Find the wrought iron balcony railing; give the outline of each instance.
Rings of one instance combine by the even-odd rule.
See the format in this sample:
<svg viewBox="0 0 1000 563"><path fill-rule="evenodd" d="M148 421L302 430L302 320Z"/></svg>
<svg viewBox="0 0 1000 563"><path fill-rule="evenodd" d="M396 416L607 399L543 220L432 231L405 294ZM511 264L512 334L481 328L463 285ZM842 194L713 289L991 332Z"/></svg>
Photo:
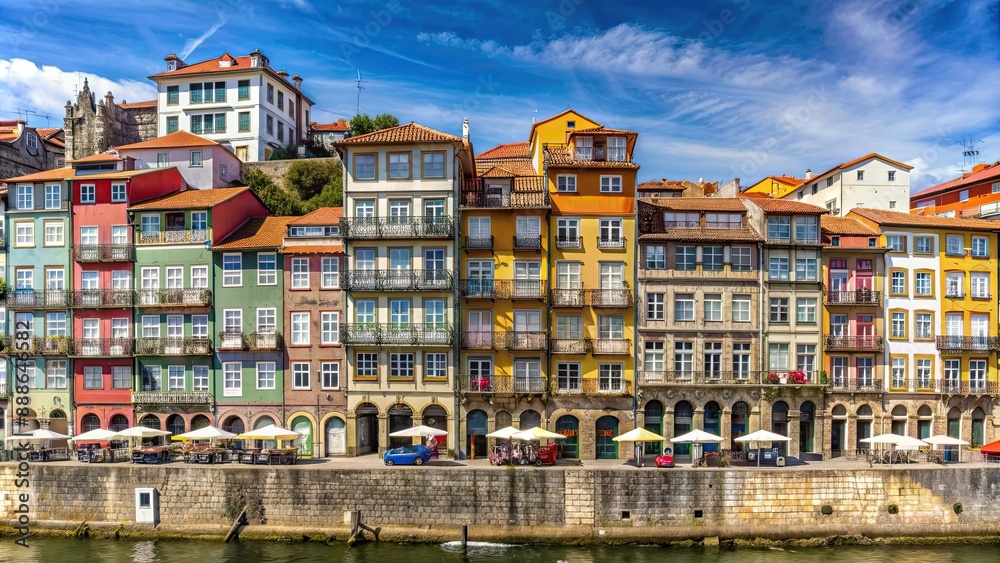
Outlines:
<svg viewBox="0 0 1000 563"><path fill-rule="evenodd" d="M589 339L582 338L554 338L550 340L550 352L554 354L584 354L590 351L590 346Z"/></svg>
<svg viewBox="0 0 1000 563"><path fill-rule="evenodd" d="M136 306L145 307L176 307L180 306L191 307L203 307L210 306L212 302L212 290L204 288L172 288L170 289L141 289L136 291Z"/></svg>
<svg viewBox="0 0 1000 563"><path fill-rule="evenodd" d="M528 351L545 350L547 347L547 334L542 331L504 331L499 334L503 341L503 348L508 350L523 351Z"/></svg>
<svg viewBox="0 0 1000 563"><path fill-rule="evenodd" d="M212 393L208 391L163 391L143 390L143 391L132 391L132 403L139 405L158 405L191 404L201 404L208 405L214 403L214 397Z"/></svg>
<svg viewBox="0 0 1000 563"><path fill-rule="evenodd" d="M841 378L835 377L830 380L829 389L835 391L873 392L884 392L883 381L884 380L864 377L860 378Z"/></svg>
<svg viewBox="0 0 1000 563"><path fill-rule="evenodd" d="M458 377L460 390L466 393L529 394L544 393L546 389L545 377L517 377L510 375L487 375L463 374Z"/></svg>
<svg viewBox="0 0 1000 563"><path fill-rule="evenodd" d="M704 371L670 370L661 371L643 370L639 372L638 378L641 385L655 386L664 385L668 386L675 385L789 385L803 384L814 385L818 383L816 372L757 371L753 370L729 371L715 370Z"/></svg>
<svg viewBox="0 0 1000 563"><path fill-rule="evenodd" d="M547 280L515 279L505 279L501 280L493 279L467 279L460 282L462 296L468 299L500 299L504 300L521 299L539 299L544 300L547 296Z"/></svg>
<svg viewBox="0 0 1000 563"><path fill-rule="evenodd" d="M593 339L588 339L592 355L625 355L629 354L631 342L629 339L614 339L597 338Z"/></svg>
<svg viewBox="0 0 1000 563"><path fill-rule="evenodd" d="M953 352L957 353L965 351L977 351L990 352L1000 350L1000 337L992 336L938 336L936 338L937 350L944 352Z"/></svg>
<svg viewBox="0 0 1000 563"><path fill-rule="evenodd" d="M134 256L134 246L130 244L118 243L120 244L85 244L77 245L73 247L73 257L74 261L83 263L98 262L129 262L133 260Z"/></svg>
<svg viewBox="0 0 1000 563"><path fill-rule="evenodd" d="M341 327L341 337L343 344L351 346L451 346L453 342L453 326L447 323L437 324L343 323Z"/></svg>
<svg viewBox="0 0 1000 563"><path fill-rule="evenodd" d="M203 243L210 240L211 233L211 229L201 229L197 230L170 230L154 232L140 232L134 244L138 245L188 244L196 244Z"/></svg>
<svg viewBox="0 0 1000 563"><path fill-rule="evenodd" d="M879 336L866 336L826 335L824 349L830 351L872 351L879 352L883 351L883 337Z"/></svg>
<svg viewBox="0 0 1000 563"><path fill-rule="evenodd" d="M275 351L280 349L283 345L282 335L274 330L268 331L253 332L244 335L247 347L252 351Z"/></svg>
<svg viewBox="0 0 1000 563"><path fill-rule="evenodd" d="M492 250L494 247L494 240L493 236L477 237L467 237L465 239L465 250Z"/></svg>
<svg viewBox="0 0 1000 563"><path fill-rule="evenodd" d="M551 205L548 191L544 186L544 180L541 176L536 178L515 178L515 190L508 190L502 193L486 193L483 178L474 178L466 180L463 185L463 192L461 196L461 207L468 208L501 209L506 208L547 208ZM529 188L518 187L516 182L523 179L527 181L536 180L537 187Z"/></svg>
<svg viewBox="0 0 1000 563"><path fill-rule="evenodd" d="M245 341L244 334L240 331L224 331L219 333L219 342L216 348L219 351L239 351L245 349Z"/></svg>
<svg viewBox="0 0 1000 563"><path fill-rule="evenodd" d="M135 294L132 290L114 289L89 289L87 290L77 290L71 292L70 306L75 308L124 307L133 307Z"/></svg>
<svg viewBox="0 0 1000 563"><path fill-rule="evenodd" d="M497 333L492 331L472 331L472 332L462 332L462 348L473 350L493 350L498 348L501 341L498 337Z"/></svg>
<svg viewBox="0 0 1000 563"><path fill-rule="evenodd" d="M595 308L627 308L632 306L632 292L628 289L596 289L592 290L587 290L590 305Z"/></svg>
<svg viewBox="0 0 1000 563"><path fill-rule="evenodd" d="M979 379L975 380L965 380L943 379L939 381L940 393L963 394L989 394L993 395L997 394L1000 389L1000 384L994 381L988 381Z"/></svg>
<svg viewBox="0 0 1000 563"><path fill-rule="evenodd" d="M875 306L880 305L882 292L868 289L859 289L847 291L825 291L825 304L830 305L870 305Z"/></svg>
<svg viewBox="0 0 1000 563"><path fill-rule="evenodd" d="M345 290L359 292L404 291L447 291L452 288L453 278L451 270L436 269L432 270L421 270L384 269L380 270L352 270L342 274L342 286Z"/></svg>
<svg viewBox="0 0 1000 563"><path fill-rule="evenodd" d="M94 339L82 338L76 338L72 340L69 355L81 357L123 357L132 356L134 347L132 338L98 338Z"/></svg>
<svg viewBox="0 0 1000 563"><path fill-rule="evenodd" d="M36 309L66 309L69 305L69 291L63 290L46 290L24 289L16 289L6 294L6 307L17 310Z"/></svg>
<svg viewBox="0 0 1000 563"><path fill-rule="evenodd" d="M627 241L626 237L614 238L609 238L597 237L597 245L599 249L608 249L625 250Z"/></svg>
<svg viewBox="0 0 1000 563"><path fill-rule="evenodd" d="M585 293L582 288L574 289L556 288L551 290L551 301L552 307L561 307L570 308L583 307L585 303Z"/></svg>
<svg viewBox="0 0 1000 563"><path fill-rule="evenodd" d="M371 239L447 238L453 237L454 227L451 216L417 216L383 217L357 217L340 219L341 237L346 240Z"/></svg>
<svg viewBox="0 0 1000 563"><path fill-rule="evenodd" d="M578 249L583 248L582 237L559 237L557 236L555 240L556 248L563 249Z"/></svg>
<svg viewBox="0 0 1000 563"><path fill-rule="evenodd" d="M566 379L552 378L551 383L551 393L561 395L586 395L617 396L631 396L633 386L631 381L620 379L602 379L598 378Z"/></svg>
<svg viewBox="0 0 1000 563"><path fill-rule="evenodd" d="M207 355L212 353L211 341L207 338L191 337L175 338L168 337L164 338L135 338L135 355Z"/></svg>
<svg viewBox="0 0 1000 563"><path fill-rule="evenodd" d="M531 251L540 252L542 247L542 236L522 236L518 235L513 237L513 250L518 251Z"/></svg>
<svg viewBox="0 0 1000 563"><path fill-rule="evenodd" d="M32 337L28 339L17 339L8 336L5 340L5 353L12 355L25 353L32 356L59 355L68 355L70 348L70 342L68 337L64 336L54 336L50 337Z"/></svg>

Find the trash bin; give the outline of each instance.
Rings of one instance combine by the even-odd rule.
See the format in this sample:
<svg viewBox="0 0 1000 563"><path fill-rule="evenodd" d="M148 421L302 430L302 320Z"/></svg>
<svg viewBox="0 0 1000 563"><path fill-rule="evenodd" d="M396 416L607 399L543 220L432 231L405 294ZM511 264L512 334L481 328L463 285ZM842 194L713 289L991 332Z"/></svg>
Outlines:
<svg viewBox="0 0 1000 563"><path fill-rule="evenodd" d="M782 456L778 456L776 462L777 467L785 467L785 458Z"/></svg>

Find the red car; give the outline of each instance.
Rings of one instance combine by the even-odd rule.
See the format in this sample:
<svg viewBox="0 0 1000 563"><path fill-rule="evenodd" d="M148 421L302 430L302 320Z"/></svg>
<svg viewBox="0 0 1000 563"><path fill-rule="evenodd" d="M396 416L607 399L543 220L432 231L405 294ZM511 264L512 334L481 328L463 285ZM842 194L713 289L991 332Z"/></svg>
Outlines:
<svg viewBox="0 0 1000 563"><path fill-rule="evenodd" d="M670 468L674 467L674 457L671 449L667 448L664 453L655 457L655 464L657 468L663 467Z"/></svg>

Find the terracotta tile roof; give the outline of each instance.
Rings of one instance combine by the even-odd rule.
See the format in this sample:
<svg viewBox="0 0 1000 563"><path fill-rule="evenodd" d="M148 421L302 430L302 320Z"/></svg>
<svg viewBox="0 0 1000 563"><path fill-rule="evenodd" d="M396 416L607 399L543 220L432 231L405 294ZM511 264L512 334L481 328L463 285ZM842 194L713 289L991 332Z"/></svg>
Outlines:
<svg viewBox="0 0 1000 563"><path fill-rule="evenodd" d="M426 142L462 142L461 138L420 125L413 122L395 127L385 129L362 135L347 138L336 143L337 145L346 144L380 144Z"/></svg>
<svg viewBox="0 0 1000 563"><path fill-rule="evenodd" d="M911 200L918 199L946 192L950 190L989 181L995 181L1000 178L1000 161L992 164L986 164L978 170L964 174L960 177L948 181L925 189L911 196Z"/></svg>
<svg viewBox="0 0 1000 563"><path fill-rule="evenodd" d="M158 168L122 171L103 173L78 175L72 178L76 181L93 180L107 180L128 179L136 176L155 173L170 169L176 169L173 167L168 168Z"/></svg>
<svg viewBox="0 0 1000 563"><path fill-rule="evenodd" d="M584 129L576 129L567 131L572 135L576 135L580 134L585 135L633 135L638 134L634 131L608 128L607 128L602 126L603 127Z"/></svg>
<svg viewBox="0 0 1000 563"><path fill-rule="evenodd" d="M200 190L190 189L131 206L128 210L161 210L194 209L212 207L228 200L250 189L246 187L236 187L232 188L217 188Z"/></svg>
<svg viewBox="0 0 1000 563"><path fill-rule="evenodd" d="M671 240L701 242L726 241L737 242L757 242L765 240L750 227L742 227L738 229L705 229L683 228L670 228L661 233L655 233L643 234L639 236L639 241L654 240Z"/></svg>
<svg viewBox="0 0 1000 563"><path fill-rule="evenodd" d="M827 215L821 216L821 226L822 232L834 235L857 236L874 236L878 234L867 226L852 218Z"/></svg>
<svg viewBox="0 0 1000 563"><path fill-rule="evenodd" d="M116 155L104 153L97 154L69 161L76 163L89 163L112 162L117 162L123 160L122 157Z"/></svg>
<svg viewBox="0 0 1000 563"><path fill-rule="evenodd" d="M116 150L128 150L189 147L208 146L222 146L217 142L206 138L186 131L179 131L173 133L146 141L118 146Z"/></svg>
<svg viewBox="0 0 1000 563"><path fill-rule="evenodd" d="M491 148L476 156L476 160L483 159L496 159L519 158L530 158L530 142L515 142L502 144Z"/></svg>
<svg viewBox="0 0 1000 563"><path fill-rule="evenodd" d="M684 191L686 187L684 183L693 183L683 180L677 181L662 179L660 180L651 180L639 183L636 187L636 191Z"/></svg>
<svg viewBox="0 0 1000 563"><path fill-rule="evenodd" d="M5 179L4 181L10 183L19 183L38 182L59 180L63 180L71 178L75 176L75 170L69 166L64 168L48 170L34 173L17 177Z"/></svg>
<svg viewBox="0 0 1000 563"><path fill-rule="evenodd" d="M339 225L340 220L343 216L343 207L323 207L303 216L296 218L288 223L292 226L318 226Z"/></svg>
<svg viewBox="0 0 1000 563"><path fill-rule="evenodd" d="M539 176L535 170L530 161L511 161L498 163L487 168L479 168L479 162L477 162L477 172L479 176L484 177L493 178L510 177Z"/></svg>
<svg viewBox="0 0 1000 563"><path fill-rule="evenodd" d="M52 137L50 138L45 138L44 141L45 142L52 144L59 147L63 148L65 147L65 143L63 140L56 137Z"/></svg>
<svg viewBox="0 0 1000 563"><path fill-rule="evenodd" d="M0 129L0 142L8 142L16 140L18 137L16 130L12 131L8 129Z"/></svg>
<svg viewBox="0 0 1000 563"><path fill-rule="evenodd" d="M572 156L566 146L559 147L555 147L551 146L544 149L546 159L550 166L565 167L584 167L607 168L623 168L638 169L639 165L631 162L615 161L580 160Z"/></svg>
<svg viewBox="0 0 1000 563"><path fill-rule="evenodd" d="M741 212L746 211L746 207L742 202L740 198L717 198L707 197L703 198L693 197L689 198L685 197L681 198L675 197L673 198L641 198L640 201L666 210L683 211L706 211L713 212L717 211L728 212Z"/></svg>
<svg viewBox="0 0 1000 563"><path fill-rule="evenodd" d="M768 214L813 214L818 215L828 213L828 210L822 207L791 200L783 199L775 199L768 197L754 197L750 198L743 196L746 199L750 200Z"/></svg>
<svg viewBox="0 0 1000 563"><path fill-rule="evenodd" d="M280 250L285 254L334 254L343 253L343 244L330 244L328 245L299 245L285 246Z"/></svg>
<svg viewBox="0 0 1000 563"><path fill-rule="evenodd" d="M43 137L49 137L62 131L62 128L36 128L36 132Z"/></svg>
<svg viewBox="0 0 1000 563"><path fill-rule="evenodd" d="M271 67L257 68L252 68L250 55L244 56L232 57L228 52L219 57L187 65L173 71L166 71L147 76L150 80L161 78L184 77L205 74L216 74L255 71L262 71L281 81L284 86L303 95L306 100L312 103L310 99L290 82ZM219 60L229 62L228 66L219 66Z"/></svg>
<svg viewBox="0 0 1000 563"><path fill-rule="evenodd" d="M867 208L854 208L849 213L872 221L884 227L907 227L991 231L1000 231L1000 222L971 218L951 218L935 216L923 216L893 211Z"/></svg>
<svg viewBox="0 0 1000 563"><path fill-rule="evenodd" d="M825 178L831 174L843 169L848 168L872 158L881 160L908 171L913 169L913 167L888 158L876 153L870 153L853 160L839 164L818 175L814 175L811 179L806 180L801 184L810 184L816 182L821 179Z"/></svg>
<svg viewBox="0 0 1000 563"><path fill-rule="evenodd" d="M290 216L268 216L266 217L252 217L246 221L224 240L212 246L213 250L223 250L269 248L280 248L287 230L287 224L297 218Z"/></svg>
<svg viewBox="0 0 1000 563"><path fill-rule="evenodd" d="M123 109L140 109L157 108L157 100L156 99L152 100L128 103L125 102L116 104Z"/></svg>
<svg viewBox="0 0 1000 563"><path fill-rule="evenodd" d="M347 121L343 119L339 119L337 122L321 124L316 122L310 122L310 128L312 131L323 132L345 132L349 130L349 125Z"/></svg>

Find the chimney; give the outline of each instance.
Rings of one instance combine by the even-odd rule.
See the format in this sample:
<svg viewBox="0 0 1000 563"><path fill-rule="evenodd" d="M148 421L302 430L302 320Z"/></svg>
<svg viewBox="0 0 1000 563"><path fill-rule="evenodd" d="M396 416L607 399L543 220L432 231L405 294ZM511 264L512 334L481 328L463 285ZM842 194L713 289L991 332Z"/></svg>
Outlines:
<svg viewBox="0 0 1000 563"><path fill-rule="evenodd" d="M283 69L277 73L283 80L287 82L288 80L289 73L288 73Z"/></svg>
<svg viewBox="0 0 1000 563"><path fill-rule="evenodd" d="M297 89L301 90L301 85L303 80L302 77L297 74L292 77L292 80L296 88Z"/></svg>
<svg viewBox="0 0 1000 563"><path fill-rule="evenodd" d="M462 127L462 138L464 142L469 142L470 135L469 126L469 122L467 118L464 117Z"/></svg>
<svg viewBox="0 0 1000 563"><path fill-rule="evenodd" d="M805 174L805 179L807 179L807 180L812 178L812 173L811 169L806 169Z"/></svg>

